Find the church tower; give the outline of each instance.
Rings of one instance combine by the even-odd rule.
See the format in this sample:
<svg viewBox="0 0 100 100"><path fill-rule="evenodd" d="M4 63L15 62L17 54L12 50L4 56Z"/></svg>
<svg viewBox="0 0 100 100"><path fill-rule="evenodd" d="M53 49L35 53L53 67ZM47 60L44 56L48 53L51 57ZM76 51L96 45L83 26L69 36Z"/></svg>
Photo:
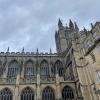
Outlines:
<svg viewBox="0 0 100 100"><path fill-rule="evenodd" d="M59 18L58 25L58 31L55 32L55 39L57 51L58 53L62 53L62 52L66 51L69 46L71 42L71 41L70 37L71 39L70 34L71 36L70 32L70 28L66 25L66 27L64 27L60 19Z"/></svg>
<svg viewBox="0 0 100 100"><path fill-rule="evenodd" d="M69 21L69 25L68 27L66 23L66 26L63 26L63 25L60 19L59 18L58 25L58 31L55 32L55 39L57 51L59 53L61 53L65 51L72 45L72 41L76 41L74 40L77 39L79 34L78 35L79 30L78 26L75 21L75 23L73 23L70 19Z"/></svg>

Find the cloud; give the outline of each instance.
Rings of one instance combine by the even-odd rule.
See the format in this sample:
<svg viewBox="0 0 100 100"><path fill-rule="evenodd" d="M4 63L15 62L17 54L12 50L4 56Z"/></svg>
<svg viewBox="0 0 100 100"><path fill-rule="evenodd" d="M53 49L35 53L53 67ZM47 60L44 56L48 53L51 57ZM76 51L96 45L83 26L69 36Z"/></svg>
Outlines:
<svg viewBox="0 0 100 100"><path fill-rule="evenodd" d="M81 29L84 26L86 26L86 28L89 28L89 23L93 22L94 23L100 20L100 15L99 10L100 8L99 3L100 5L100 0L57 0L0 0L0 51L5 51L8 46L10 46L11 49L9 50L14 51L21 51L22 48L25 47L25 50L28 51L36 51L36 48L39 48L39 51L49 51L49 50L51 47L53 51L56 51L55 42L55 38L54 40L55 35L55 31L57 28L57 22L59 17L62 19L64 24L68 23L68 20L71 19L74 21L77 21Z"/></svg>

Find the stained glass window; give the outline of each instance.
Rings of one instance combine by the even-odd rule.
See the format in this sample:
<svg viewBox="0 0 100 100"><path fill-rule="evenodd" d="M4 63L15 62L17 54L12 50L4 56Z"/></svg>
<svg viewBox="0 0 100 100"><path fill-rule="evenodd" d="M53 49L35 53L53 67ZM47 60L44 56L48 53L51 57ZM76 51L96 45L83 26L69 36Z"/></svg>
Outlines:
<svg viewBox="0 0 100 100"><path fill-rule="evenodd" d="M13 96L11 92L8 88L3 89L5 90L0 91L0 100L13 100Z"/></svg>
<svg viewBox="0 0 100 100"><path fill-rule="evenodd" d="M14 60L15 61L11 61L8 67L8 75L6 75L10 78L16 78L18 73L19 73L19 66L18 62Z"/></svg>
<svg viewBox="0 0 100 100"><path fill-rule="evenodd" d="M43 60L40 65L40 75L44 76L48 76L49 74L49 66L47 61Z"/></svg>
<svg viewBox="0 0 100 100"><path fill-rule="evenodd" d="M62 100L74 100L74 94L72 90L69 86L65 86L62 91Z"/></svg>
<svg viewBox="0 0 100 100"><path fill-rule="evenodd" d="M34 93L31 88L28 87L24 89L21 94L21 100L35 100L34 97Z"/></svg>
<svg viewBox="0 0 100 100"><path fill-rule="evenodd" d="M42 96L42 100L55 100L55 96L52 88L48 87L46 87L43 91Z"/></svg>
<svg viewBox="0 0 100 100"><path fill-rule="evenodd" d="M30 77L36 75L36 67L34 65L32 61L27 61L25 65L25 70L24 74L27 78L28 75Z"/></svg>

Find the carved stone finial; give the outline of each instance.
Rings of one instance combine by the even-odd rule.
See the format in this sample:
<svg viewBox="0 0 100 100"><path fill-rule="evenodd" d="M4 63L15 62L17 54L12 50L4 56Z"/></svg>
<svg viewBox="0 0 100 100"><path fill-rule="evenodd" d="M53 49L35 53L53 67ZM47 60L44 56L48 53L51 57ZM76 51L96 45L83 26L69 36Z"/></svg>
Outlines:
<svg viewBox="0 0 100 100"><path fill-rule="evenodd" d="M38 51L38 47L37 50L37 55L39 52Z"/></svg>
<svg viewBox="0 0 100 100"><path fill-rule="evenodd" d="M24 52L24 46L22 49L22 52Z"/></svg>
<svg viewBox="0 0 100 100"><path fill-rule="evenodd" d="M79 31L79 30L78 26L76 22L74 22L75 26L75 30L78 31Z"/></svg>
<svg viewBox="0 0 100 100"><path fill-rule="evenodd" d="M50 55L52 52L51 47L50 49Z"/></svg>
<svg viewBox="0 0 100 100"><path fill-rule="evenodd" d="M86 34L87 32L87 30L84 26L84 29L83 29Z"/></svg>
<svg viewBox="0 0 100 100"><path fill-rule="evenodd" d="M10 48L8 46L7 51L8 53Z"/></svg>
<svg viewBox="0 0 100 100"><path fill-rule="evenodd" d="M63 29L63 25L59 17L58 24L58 29L61 29L59 30Z"/></svg>
<svg viewBox="0 0 100 100"><path fill-rule="evenodd" d="M62 25L62 23L59 17L58 25Z"/></svg>
<svg viewBox="0 0 100 100"><path fill-rule="evenodd" d="M83 30L86 35L88 35L88 32L86 28L85 29L85 26Z"/></svg>
<svg viewBox="0 0 100 100"><path fill-rule="evenodd" d="M69 25L70 30L74 30L74 25L71 19L70 18Z"/></svg>
<svg viewBox="0 0 100 100"><path fill-rule="evenodd" d="M94 26L92 22L91 24L91 28L95 27Z"/></svg>

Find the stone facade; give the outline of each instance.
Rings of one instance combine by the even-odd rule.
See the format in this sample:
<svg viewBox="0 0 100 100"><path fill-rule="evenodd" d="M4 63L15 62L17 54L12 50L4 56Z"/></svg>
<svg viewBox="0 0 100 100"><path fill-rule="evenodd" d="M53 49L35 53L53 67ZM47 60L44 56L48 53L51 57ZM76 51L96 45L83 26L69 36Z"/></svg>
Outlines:
<svg viewBox="0 0 100 100"><path fill-rule="evenodd" d="M100 23L96 21L95 25L90 25L93 27L92 28L89 32L85 29L81 31L79 29L76 23L73 23L70 19L69 26L63 26L63 25L60 19L59 18L58 27L58 31L55 32L55 40L57 49L57 53L52 53L51 49L49 53L39 53L37 48L37 53L31 52L24 52L24 48L21 52L9 52L9 47L6 53L2 52L0 54L0 100L100 100L100 47Z"/></svg>

